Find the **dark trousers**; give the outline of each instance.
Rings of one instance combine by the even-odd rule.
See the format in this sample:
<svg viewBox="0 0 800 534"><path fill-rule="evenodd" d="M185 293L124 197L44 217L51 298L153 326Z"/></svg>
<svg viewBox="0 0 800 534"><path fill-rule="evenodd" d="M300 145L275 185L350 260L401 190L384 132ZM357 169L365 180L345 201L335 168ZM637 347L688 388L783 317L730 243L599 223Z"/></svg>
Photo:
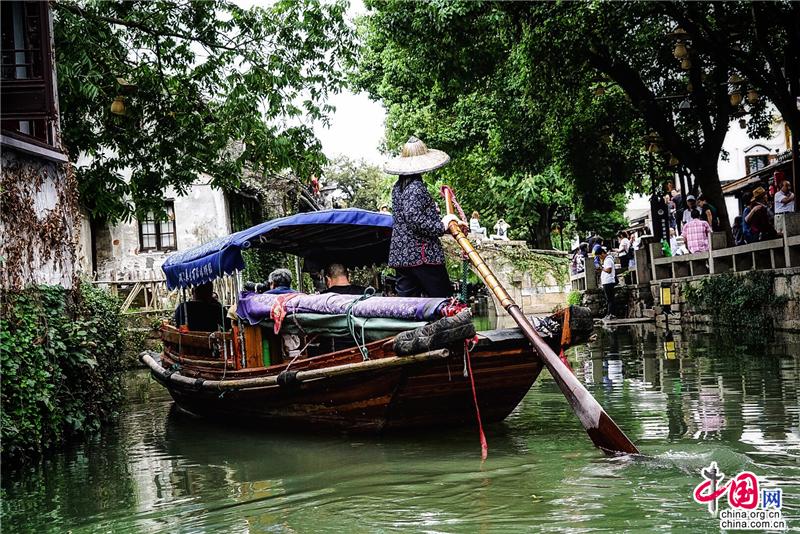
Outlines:
<svg viewBox="0 0 800 534"><path fill-rule="evenodd" d="M614 315L614 292L616 284L612 283L607 284L603 284L602 286L604 294L606 299L607 305L607 315Z"/></svg>
<svg viewBox="0 0 800 534"><path fill-rule="evenodd" d="M397 279L396 286L398 295L402 297L418 297L422 296L433 297L449 297L452 293L452 289L447 271L444 265L430 265L424 264L419 266L404 268L396 268Z"/></svg>

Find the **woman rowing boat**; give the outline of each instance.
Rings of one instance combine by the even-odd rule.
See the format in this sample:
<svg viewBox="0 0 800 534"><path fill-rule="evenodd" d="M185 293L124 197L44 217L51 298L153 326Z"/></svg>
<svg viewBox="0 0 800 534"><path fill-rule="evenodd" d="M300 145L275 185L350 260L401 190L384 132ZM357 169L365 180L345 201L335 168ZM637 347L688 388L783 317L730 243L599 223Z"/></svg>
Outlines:
<svg viewBox="0 0 800 534"><path fill-rule="evenodd" d="M449 297L452 292L450 281L444 262L444 252L439 239L446 232L449 221L454 220L466 225L452 214L440 219L439 209L422 180L422 174L446 165L451 159L445 152L428 148L422 141L412 136L402 148L400 155L385 164L384 172L399 176L392 190L392 212L394 220L388 265L394 268L397 274L397 291L400 297Z"/></svg>

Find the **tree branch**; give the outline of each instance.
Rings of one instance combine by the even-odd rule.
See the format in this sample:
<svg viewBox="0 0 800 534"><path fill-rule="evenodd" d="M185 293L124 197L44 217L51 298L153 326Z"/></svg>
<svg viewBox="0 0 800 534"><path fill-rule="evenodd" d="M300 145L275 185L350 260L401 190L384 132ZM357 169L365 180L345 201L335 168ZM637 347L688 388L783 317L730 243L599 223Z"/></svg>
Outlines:
<svg viewBox="0 0 800 534"><path fill-rule="evenodd" d="M220 49L239 52L241 48L210 42L197 36L177 32L161 30L157 31L152 27L146 25L135 21L131 21L90 12L77 5L69 4L61 2L55 2L51 4L57 9L67 11L80 17L92 19L136 29L153 36L170 37L196 42L210 49Z"/></svg>

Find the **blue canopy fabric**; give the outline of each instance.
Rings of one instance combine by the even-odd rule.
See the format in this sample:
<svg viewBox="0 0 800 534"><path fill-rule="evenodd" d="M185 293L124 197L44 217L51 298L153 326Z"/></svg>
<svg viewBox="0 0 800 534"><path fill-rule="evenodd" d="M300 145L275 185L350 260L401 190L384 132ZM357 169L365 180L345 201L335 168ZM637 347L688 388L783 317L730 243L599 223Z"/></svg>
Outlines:
<svg viewBox="0 0 800 534"><path fill-rule="evenodd" d="M180 288L202 284L244 268L244 260L240 251L253 247L264 248L296 255L305 259L306 265L323 266L333 262L355 267L383 263L387 261L393 223L393 217L389 214L350 208L327 210L298 214L265 222L245 230L221 237L199 246L170 255L162 266L169 289Z"/></svg>

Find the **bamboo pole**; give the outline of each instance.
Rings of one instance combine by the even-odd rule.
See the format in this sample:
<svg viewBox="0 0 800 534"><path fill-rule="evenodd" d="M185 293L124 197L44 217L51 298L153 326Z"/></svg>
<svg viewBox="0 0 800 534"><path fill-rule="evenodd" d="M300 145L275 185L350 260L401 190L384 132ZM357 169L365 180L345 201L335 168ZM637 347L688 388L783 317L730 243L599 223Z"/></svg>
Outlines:
<svg viewBox="0 0 800 534"><path fill-rule="evenodd" d="M297 372L296 380L300 382L319 379L325 379L370 371L380 370L447 358L449 354L448 349L441 349L408 356L373 359L355 363ZM140 354L140 358L151 370L154 374L165 380L202 389L245 389L279 385L277 375L255 378L223 380L206 380L189 378L177 372L170 373L157 362L150 351L146 351Z"/></svg>

